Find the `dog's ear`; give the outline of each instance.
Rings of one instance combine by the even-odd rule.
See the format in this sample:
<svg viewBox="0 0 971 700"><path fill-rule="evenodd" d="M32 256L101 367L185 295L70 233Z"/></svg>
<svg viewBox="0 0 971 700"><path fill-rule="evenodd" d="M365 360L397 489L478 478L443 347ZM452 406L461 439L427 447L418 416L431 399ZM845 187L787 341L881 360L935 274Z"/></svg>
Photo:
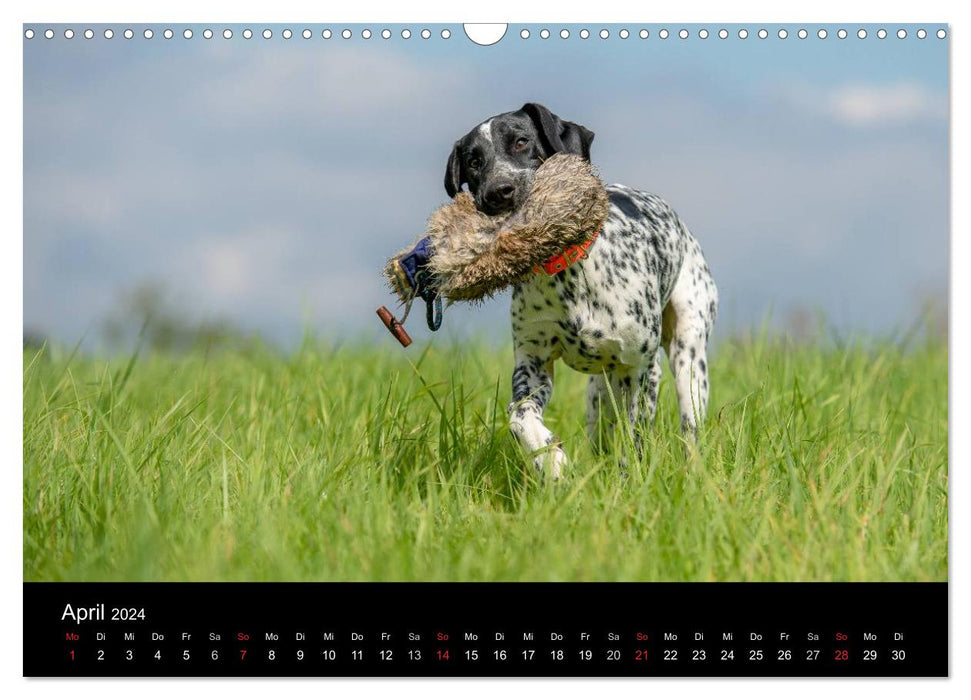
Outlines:
<svg viewBox="0 0 971 700"><path fill-rule="evenodd" d="M448 160L444 180L445 189L449 197L454 198L461 189L464 182L460 143L458 140L454 146Z"/></svg>
<svg viewBox="0 0 971 700"><path fill-rule="evenodd" d="M563 120L548 110L545 106L535 103L526 103L521 109L533 122L548 155L560 152L572 153L580 156L589 161L590 157L590 147L595 135L592 131L581 125L568 121Z"/></svg>

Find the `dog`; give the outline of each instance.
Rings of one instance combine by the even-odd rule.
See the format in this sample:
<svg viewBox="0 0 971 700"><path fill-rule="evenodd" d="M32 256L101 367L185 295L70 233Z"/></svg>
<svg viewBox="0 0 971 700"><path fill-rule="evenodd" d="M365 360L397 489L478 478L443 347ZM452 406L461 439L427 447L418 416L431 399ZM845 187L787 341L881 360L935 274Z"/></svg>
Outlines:
<svg viewBox="0 0 971 700"><path fill-rule="evenodd" d="M640 451L645 427L653 423L661 374L661 346L665 349L674 378L683 433L693 442L706 413L709 390L707 347L718 309L718 292L701 247L672 208L661 197L616 184L606 187L611 206L601 231L589 231L591 243L579 260L552 274L542 270L512 288L511 315L515 365L512 377L512 401L508 406L509 427L524 451L533 457L535 467L559 480L568 461L561 444L544 423L543 414L553 392L555 360L562 359L571 369L591 375L587 390L586 429L596 451L605 450L607 433L600 428L623 424ZM523 203L539 164L556 152L574 153L589 161L594 133L582 125L562 119L540 104L526 103L521 109L492 116L456 141L447 162L444 185L451 198L466 185L479 210L490 215L512 214Z"/></svg>

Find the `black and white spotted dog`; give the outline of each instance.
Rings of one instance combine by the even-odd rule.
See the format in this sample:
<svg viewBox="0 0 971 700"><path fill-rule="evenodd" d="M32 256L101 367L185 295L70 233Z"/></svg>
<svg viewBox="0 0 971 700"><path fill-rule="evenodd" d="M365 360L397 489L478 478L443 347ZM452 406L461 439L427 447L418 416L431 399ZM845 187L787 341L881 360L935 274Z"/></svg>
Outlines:
<svg viewBox="0 0 971 700"><path fill-rule="evenodd" d="M583 259L555 275L537 274L514 287L511 306L515 359L512 402L509 407L510 427L523 449L533 455L538 470L546 466L555 480L568 462L560 444L543 422L543 413L552 393L555 360L562 359L570 368L591 375L587 393L587 432L597 449L604 444L598 426L615 424L618 412L639 443L639 429L653 421L661 372L660 346L664 346L674 375L683 431L692 439L705 415L709 388L706 349L717 311L717 290L699 244L673 210L659 197L620 185L608 185L610 211L602 230ZM543 106L529 102L517 111L500 114L483 122L456 142L447 164L444 187L453 198L466 182L479 210L492 215L514 211L521 205L532 183L534 172L544 159L560 151L588 158L594 134L583 126L559 118Z"/></svg>

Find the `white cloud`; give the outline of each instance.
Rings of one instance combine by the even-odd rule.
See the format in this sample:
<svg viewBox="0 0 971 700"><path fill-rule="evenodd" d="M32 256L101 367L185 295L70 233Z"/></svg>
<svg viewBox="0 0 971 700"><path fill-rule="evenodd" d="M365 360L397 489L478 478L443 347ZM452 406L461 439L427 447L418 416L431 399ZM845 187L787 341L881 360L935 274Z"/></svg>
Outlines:
<svg viewBox="0 0 971 700"><path fill-rule="evenodd" d="M301 233L283 223L274 225L258 225L228 232L202 231L185 243L181 254L172 267L199 304L214 309L242 308L286 303L296 280L292 279L293 272L302 268L301 261L305 254Z"/></svg>
<svg viewBox="0 0 971 700"><path fill-rule="evenodd" d="M867 85L850 85L839 87L829 95L825 108L837 120L852 126L899 125L916 121L945 119L947 114L946 104L943 96L933 93L921 85L903 82L883 86Z"/></svg>
<svg viewBox="0 0 971 700"><path fill-rule="evenodd" d="M779 90L785 104L806 114L823 116L841 125L858 128L889 127L902 126L918 123L940 122L946 120L948 113L946 96L915 82L899 81L887 84L851 83L824 88L801 84L788 83Z"/></svg>
<svg viewBox="0 0 971 700"><path fill-rule="evenodd" d="M426 66L399 54L393 54L380 48L347 46L338 51L321 53L316 51L266 51L254 53L242 61L237 55L225 63L225 71L214 74L211 81L197 83L198 93L189 97L188 103L201 105L207 117L229 124L269 128L275 123L320 123L321 128L338 129L372 123L392 124L404 112L434 117L441 95L459 96L467 91L459 73L441 64Z"/></svg>

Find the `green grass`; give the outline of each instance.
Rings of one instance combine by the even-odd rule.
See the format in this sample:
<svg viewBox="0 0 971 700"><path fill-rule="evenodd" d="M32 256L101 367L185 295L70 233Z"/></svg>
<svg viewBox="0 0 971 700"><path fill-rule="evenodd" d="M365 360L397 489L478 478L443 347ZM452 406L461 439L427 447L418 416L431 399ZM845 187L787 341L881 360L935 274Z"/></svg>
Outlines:
<svg viewBox="0 0 971 700"><path fill-rule="evenodd" d="M658 419L642 460L631 464L627 480L619 479L616 456L595 457L583 434L585 378L559 365L555 396L546 416L572 458L566 480L555 486L538 479L505 428L512 351L483 344L398 348L393 340L328 349L309 341L292 356L261 349L176 357L149 355L106 361L35 350L24 352L24 580L517 580L816 581L947 580L947 350L943 339L925 340L905 351L892 345L790 346L760 337L721 343L711 358L713 392L700 455L685 452L668 370L662 382Z"/></svg>

